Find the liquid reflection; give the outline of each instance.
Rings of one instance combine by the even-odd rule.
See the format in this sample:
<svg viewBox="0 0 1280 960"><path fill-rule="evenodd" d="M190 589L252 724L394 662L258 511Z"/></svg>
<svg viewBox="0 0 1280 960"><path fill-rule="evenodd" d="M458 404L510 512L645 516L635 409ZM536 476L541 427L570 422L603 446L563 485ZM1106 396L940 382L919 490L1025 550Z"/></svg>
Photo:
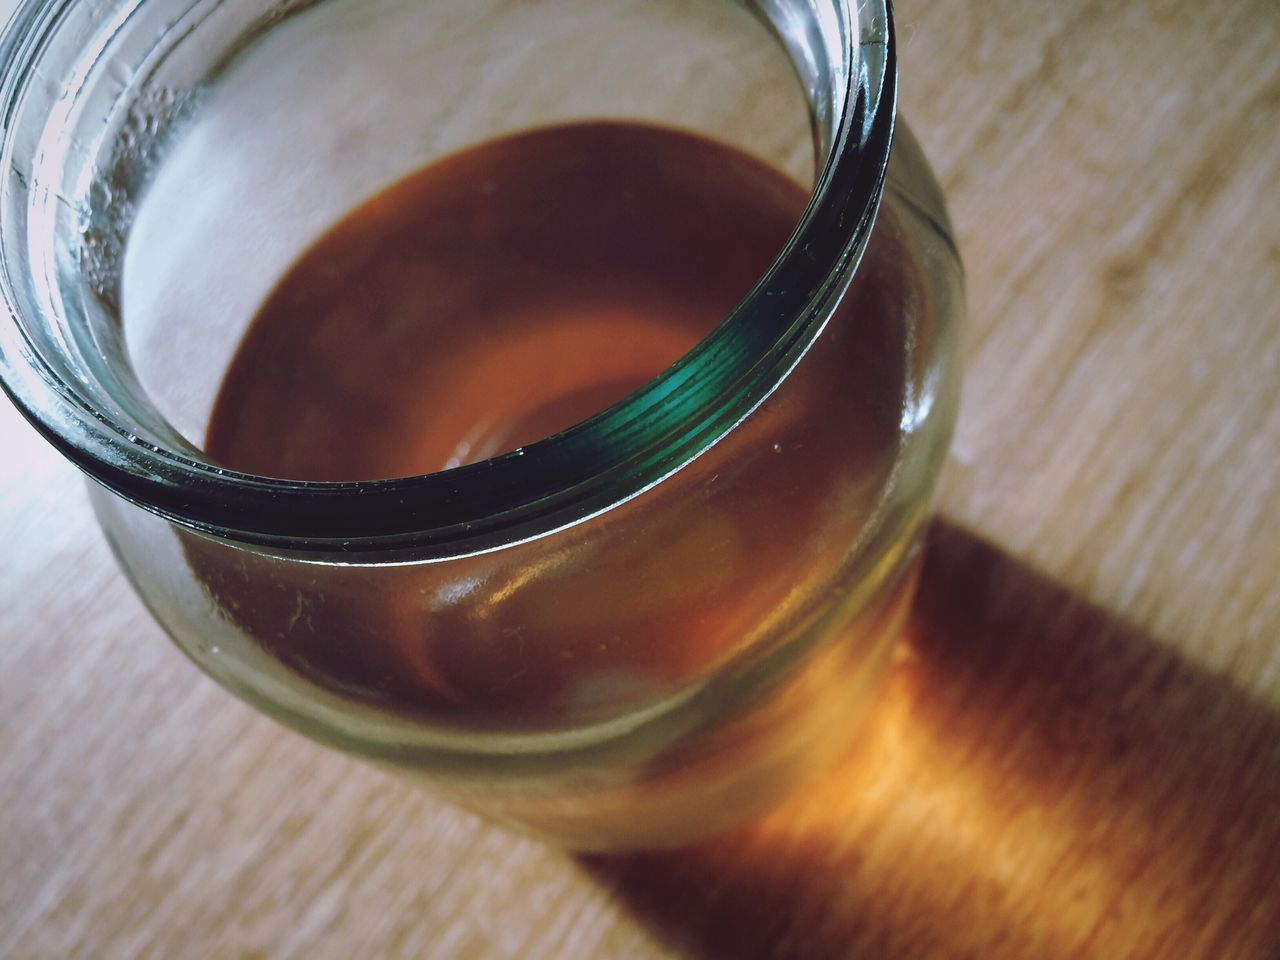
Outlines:
<svg viewBox="0 0 1280 960"><path fill-rule="evenodd" d="M754 826L704 846L677 853L587 860L587 866L676 948L706 957L1148 956L1273 958L1280 933L1280 720L1221 679L1194 671L1155 643L956 528L939 525L934 534L909 637L858 744L817 783Z"/></svg>

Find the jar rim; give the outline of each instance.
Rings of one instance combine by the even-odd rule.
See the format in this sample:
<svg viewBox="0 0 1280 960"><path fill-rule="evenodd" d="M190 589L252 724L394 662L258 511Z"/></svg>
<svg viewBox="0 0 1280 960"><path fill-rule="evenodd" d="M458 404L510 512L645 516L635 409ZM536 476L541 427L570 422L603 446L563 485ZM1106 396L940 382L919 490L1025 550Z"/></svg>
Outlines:
<svg viewBox="0 0 1280 960"><path fill-rule="evenodd" d="M422 476L355 482L311 482L263 477L218 467L184 452L162 448L113 422L46 363L22 330L6 267L0 271L0 295L14 322L0 324L0 384L33 426L84 472L119 496L185 527L221 538L308 554L411 553L416 560L452 558L511 546L581 523L642 494L707 451L753 412L782 383L820 334L857 267L879 208L894 130L897 84L892 13L888 3L835 0L846 48L839 77L832 77L831 144L802 218L769 268L731 314L680 360L624 400L557 435L491 459ZM24 83L35 82L36 33L48 28L49 12L66 1L28 0L18 7L0 39L0 129L9 141L12 115Z"/></svg>

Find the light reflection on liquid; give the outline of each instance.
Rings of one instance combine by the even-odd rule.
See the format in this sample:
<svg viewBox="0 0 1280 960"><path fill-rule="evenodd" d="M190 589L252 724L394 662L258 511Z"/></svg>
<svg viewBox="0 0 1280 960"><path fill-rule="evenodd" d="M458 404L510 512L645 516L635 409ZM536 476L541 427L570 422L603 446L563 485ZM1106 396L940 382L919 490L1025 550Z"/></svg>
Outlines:
<svg viewBox="0 0 1280 960"><path fill-rule="evenodd" d="M1274 957L1280 925L1280 719L1248 701L1225 681L1195 673L1155 643L958 530L943 528L934 541L907 639L855 746L819 782L746 830L691 851L589 862L636 912L673 940L705 946L710 956Z"/></svg>

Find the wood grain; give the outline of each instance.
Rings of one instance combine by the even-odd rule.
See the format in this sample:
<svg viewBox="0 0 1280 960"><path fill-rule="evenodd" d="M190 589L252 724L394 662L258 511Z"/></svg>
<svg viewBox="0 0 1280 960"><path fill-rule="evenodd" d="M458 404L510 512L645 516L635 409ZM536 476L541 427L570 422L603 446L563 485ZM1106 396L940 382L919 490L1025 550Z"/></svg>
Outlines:
<svg viewBox="0 0 1280 960"><path fill-rule="evenodd" d="M1027 3L1023 0L903 0L898 4L905 109L944 181L968 267L971 318L966 399L913 625L865 735L822 782L748 830L679 854L579 861L505 834L390 778L287 733L215 688L166 643L120 578L88 512L77 476L4 405L0 418L0 952L8 957L767 957L1280 957L1280 161L1280 7L1270 0Z"/></svg>

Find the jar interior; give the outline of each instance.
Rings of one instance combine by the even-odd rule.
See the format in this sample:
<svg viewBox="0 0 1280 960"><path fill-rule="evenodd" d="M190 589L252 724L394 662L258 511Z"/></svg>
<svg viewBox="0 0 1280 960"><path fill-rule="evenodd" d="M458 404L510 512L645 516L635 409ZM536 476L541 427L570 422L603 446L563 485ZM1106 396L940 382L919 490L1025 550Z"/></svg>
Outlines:
<svg viewBox="0 0 1280 960"><path fill-rule="evenodd" d="M808 187L814 179L816 99L812 101L771 12L716 0L560 0L552 4L402 0L329 0L319 3L146 3L122 8L117 22L99 28L97 50L64 115L45 125L44 175L62 179L64 198L50 209L49 308L65 320L61 345L101 395L101 409L150 441L200 458L215 396L246 327L283 273L328 227L364 200L418 169L469 146L523 130L581 120L629 120L692 131L755 155Z"/></svg>

